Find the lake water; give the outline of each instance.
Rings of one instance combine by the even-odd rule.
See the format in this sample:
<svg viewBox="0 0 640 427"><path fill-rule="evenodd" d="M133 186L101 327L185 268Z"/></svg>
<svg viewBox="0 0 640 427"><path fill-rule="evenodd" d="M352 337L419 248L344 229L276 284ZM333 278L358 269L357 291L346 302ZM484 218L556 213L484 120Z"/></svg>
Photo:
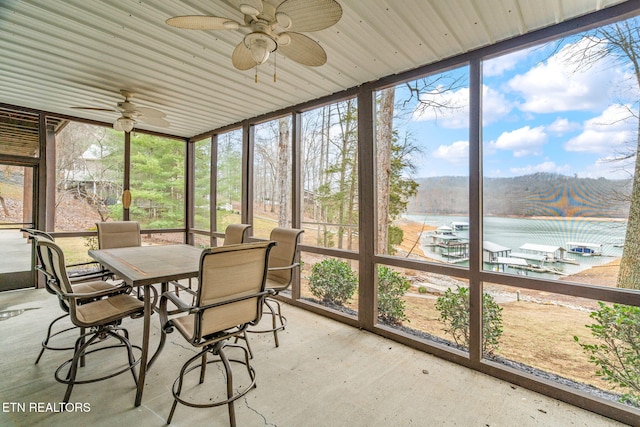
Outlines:
<svg viewBox="0 0 640 427"><path fill-rule="evenodd" d="M626 221L599 220L575 218L539 219L503 217L485 217L483 226L484 230L483 240L510 248L514 252L522 252L519 248L526 243L543 245L558 246L567 249L567 242L574 242L602 244L602 256L593 256L585 257L578 254L567 253L567 257L576 261L578 265L562 263L547 264L561 271L565 274L573 274L595 265L606 264L621 256L626 230ZM448 226L453 222L468 222L468 217L456 216L406 214L404 218L420 223L435 227ZM440 249L427 246L422 246L423 251L430 256L447 261L445 257L439 256ZM530 276L552 277L557 276L553 274L528 272ZM456 232L457 237L468 238L468 230L461 230ZM485 269L492 269L492 265L485 265ZM516 273L514 269L507 269L507 272ZM467 265L463 261L460 265Z"/></svg>

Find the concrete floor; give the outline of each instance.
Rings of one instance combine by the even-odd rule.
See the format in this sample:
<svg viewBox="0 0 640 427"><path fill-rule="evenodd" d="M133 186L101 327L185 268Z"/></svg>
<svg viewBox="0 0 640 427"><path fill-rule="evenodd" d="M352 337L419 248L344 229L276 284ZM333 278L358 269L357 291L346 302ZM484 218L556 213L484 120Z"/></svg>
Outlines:
<svg viewBox="0 0 640 427"><path fill-rule="evenodd" d="M376 336L291 306L283 306L290 323L280 337L280 348L274 348L272 335L254 334L249 337L256 356L252 363L257 373L257 387L235 403L238 426L484 426L618 426L622 424ZM135 394L133 378L127 373L99 383L76 385L70 400L81 404L79 410L71 413L53 413L64 394L65 386L55 381L53 374L58 365L70 357L67 351L46 351L39 364L34 364L47 324L61 313L55 298L42 289L0 293L0 311L25 309L23 313L0 322L0 397L2 401L0 426L160 426L164 425L172 403L171 386L185 360L196 352L176 333L170 334L168 345L148 374L142 404L138 409L133 405ZM229 425L226 407L198 409L179 405L172 422L174 426ZM205 384L199 387L208 400L220 384L217 363L208 369ZM116 353L98 352L88 359L86 371L121 356L120 349ZM127 319L124 323L131 333L133 342L139 342L142 320ZM152 343L156 343L159 335L158 318L154 314ZM73 341L73 332L66 335L67 342Z"/></svg>

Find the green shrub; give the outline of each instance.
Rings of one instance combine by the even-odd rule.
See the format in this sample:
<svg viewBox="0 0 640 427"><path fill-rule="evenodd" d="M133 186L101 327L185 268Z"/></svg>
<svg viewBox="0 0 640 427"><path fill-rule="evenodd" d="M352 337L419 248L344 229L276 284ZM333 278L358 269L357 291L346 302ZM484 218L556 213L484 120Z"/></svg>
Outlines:
<svg viewBox="0 0 640 427"><path fill-rule="evenodd" d="M469 349L469 288L457 286L457 290L447 289L444 296L438 298L435 307L440 312L440 316L439 320L445 323L444 331L452 336L456 344ZM483 337L482 349L484 354L490 354L498 348L499 340L503 332L502 323L502 309L489 294L483 293L483 323L482 327Z"/></svg>
<svg viewBox="0 0 640 427"><path fill-rule="evenodd" d="M405 313L405 302L402 298L406 292L410 287L410 282L400 273L384 266L378 266L378 293L377 298L378 314L379 318L388 323L395 324L408 319Z"/></svg>
<svg viewBox="0 0 640 427"><path fill-rule="evenodd" d="M356 275L347 262L333 258L329 258L318 263L313 266L311 275L309 279L309 285L311 293L316 297L325 302L331 302L341 305L349 301L355 292L358 280Z"/></svg>
<svg viewBox="0 0 640 427"><path fill-rule="evenodd" d="M426 287L425 286L421 286L418 288L418 292L421 294L426 294L428 291Z"/></svg>
<svg viewBox="0 0 640 427"><path fill-rule="evenodd" d="M574 339L589 357L590 361L596 365L596 375L625 389L626 393L622 397L622 402L629 402L636 406L640 406L640 307L615 304L610 307L599 301L600 310L590 313L590 317L597 323L585 326L590 329L593 337L599 339L599 343L593 344L580 343L579 338L574 335Z"/></svg>

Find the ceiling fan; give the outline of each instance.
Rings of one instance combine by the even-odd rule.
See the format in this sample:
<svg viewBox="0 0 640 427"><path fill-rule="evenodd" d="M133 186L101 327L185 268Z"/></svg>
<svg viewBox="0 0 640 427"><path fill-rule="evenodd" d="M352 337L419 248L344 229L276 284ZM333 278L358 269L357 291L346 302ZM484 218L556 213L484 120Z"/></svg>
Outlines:
<svg viewBox="0 0 640 427"><path fill-rule="evenodd" d="M129 100L134 96L132 92L125 90L120 90L121 95L124 97L124 101L118 102L114 108L88 107L72 107L70 108L97 111L104 111L117 112L121 114L115 121L113 126L115 130L120 131L131 132L138 122L158 127L167 127L171 124L164 118L166 114L156 109L145 107L138 107Z"/></svg>
<svg viewBox="0 0 640 427"><path fill-rule="evenodd" d="M234 67L240 70L246 70L256 67L266 62L272 52L277 51L287 58L306 66L322 66L328 58L325 51L315 40L297 31L312 32L327 28L337 23L342 15L342 7L334 0L229 0L244 16L244 23L228 18L215 16L199 15L178 16L167 19L166 23L171 26L183 29L208 30L229 30L248 29L249 31L233 51L231 59Z"/></svg>

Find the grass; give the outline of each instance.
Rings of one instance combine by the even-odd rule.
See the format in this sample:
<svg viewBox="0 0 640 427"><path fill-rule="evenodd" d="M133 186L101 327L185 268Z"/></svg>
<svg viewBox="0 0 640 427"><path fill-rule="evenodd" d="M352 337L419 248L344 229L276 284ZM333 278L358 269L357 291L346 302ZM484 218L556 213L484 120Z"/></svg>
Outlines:
<svg viewBox="0 0 640 427"><path fill-rule="evenodd" d="M588 342L594 341L585 325L592 323L588 312L551 304L544 304L525 301L514 301L498 304L502 307L503 331L499 348L495 353L503 358L528 365L575 381L595 386L604 390L611 390L610 384L595 376L595 367L573 339L574 335ZM407 313L410 320L404 326L452 341L452 338L443 331L444 324L439 320L439 313L435 308L436 298L423 298L407 297Z"/></svg>

